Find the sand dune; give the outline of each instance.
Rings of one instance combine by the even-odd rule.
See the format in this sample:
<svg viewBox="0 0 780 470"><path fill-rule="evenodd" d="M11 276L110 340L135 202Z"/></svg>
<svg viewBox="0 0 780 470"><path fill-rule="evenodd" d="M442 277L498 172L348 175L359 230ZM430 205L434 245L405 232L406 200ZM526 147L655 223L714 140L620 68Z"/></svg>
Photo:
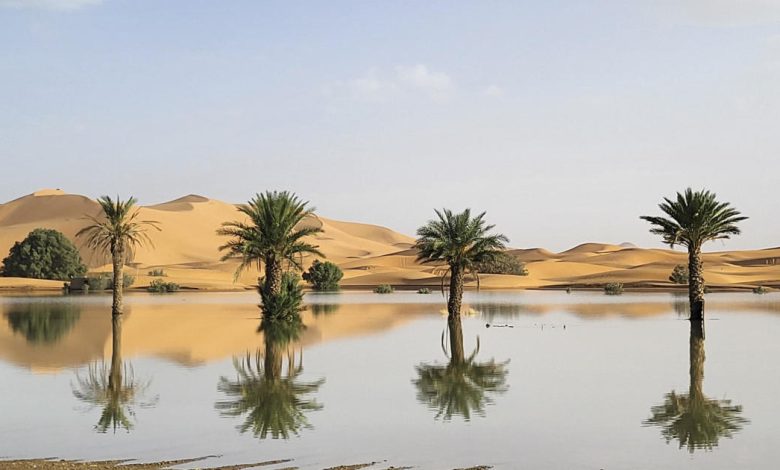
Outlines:
<svg viewBox="0 0 780 470"><path fill-rule="evenodd" d="M149 232L153 246L139 248L127 270L137 277L135 288L142 288L154 278L146 274L152 269L164 269L170 280L189 288L204 290L237 290L251 288L257 281L258 271L250 268L235 281L233 277L237 264L235 260L222 261L219 247L227 240L215 233L224 222L243 220L235 205L192 194L174 200L140 208L140 219L157 221L161 230ZM481 286L489 288L535 288L574 285L596 285L616 281L639 286L671 286L667 278L675 265L687 263L687 255L682 250L642 249L630 244L584 243L557 254L543 248L512 249L508 252L527 264L529 276L481 275ZM439 286L440 276L435 266L417 264L413 238L380 226L334 220L318 215L304 222L322 228L323 232L310 240L332 261L340 265L345 272L344 285L361 287L387 283L402 286ZM41 227L59 230L73 241L77 232L90 222L84 217L99 214L99 206L93 199L57 190L42 190L0 205L0 256L4 257L14 242L21 240L33 229ZM780 286L780 247L761 250L705 252L705 278L710 285L725 287ZM59 282L0 278L0 289L55 289L61 286ZM75 241L84 259L92 271L109 271L107 258L85 247L81 241ZM311 263L314 258L307 258L305 264Z"/></svg>

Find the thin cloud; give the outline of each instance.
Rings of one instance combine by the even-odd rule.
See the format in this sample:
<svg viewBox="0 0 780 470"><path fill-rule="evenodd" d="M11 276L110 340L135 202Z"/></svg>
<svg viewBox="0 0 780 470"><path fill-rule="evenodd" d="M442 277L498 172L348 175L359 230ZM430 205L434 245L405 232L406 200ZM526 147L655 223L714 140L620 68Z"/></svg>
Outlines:
<svg viewBox="0 0 780 470"><path fill-rule="evenodd" d="M776 0L664 0L663 2L655 3L654 6L661 8L664 15L670 16L711 26L725 26L729 27L762 24L780 23L780 1Z"/></svg>
<svg viewBox="0 0 780 470"><path fill-rule="evenodd" d="M504 90L500 87L496 85L490 85L482 90L481 93L483 96L494 97L500 97L504 95Z"/></svg>
<svg viewBox="0 0 780 470"><path fill-rule="evenodd" d="M381 73L378 69L372 69L363 75L346 82L351 97L360 101L377 102L383 102L405 96L424 95L435 101L445 101L455 92L454 82L450 76L444 73L435 71L423 64L415 65L400 65L393 68L392 72Z"/></svg>
<svg viewBox="0 0 780 470"><path fill-rule="evenodd" d="M420 90L438 95L441 94L450 93L455 88L452 80L447 74L431 70L424 63L411 66L397 66L395 69L398 82L407 87Z"/></svg>
<svg viewBox="0 0 780 470"><path fill-rule="evenodd" d="M101 4L104 0L0 0L0 8L25 9L52 10L57 11L74 10Z"/></svg>

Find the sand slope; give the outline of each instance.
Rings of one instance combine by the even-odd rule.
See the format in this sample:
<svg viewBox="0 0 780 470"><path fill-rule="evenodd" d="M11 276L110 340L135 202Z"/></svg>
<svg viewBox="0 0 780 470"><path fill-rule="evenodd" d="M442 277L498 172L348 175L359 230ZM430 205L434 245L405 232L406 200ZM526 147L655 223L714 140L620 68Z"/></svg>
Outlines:
<svg viewBox="0 0 780 470"><path fill-rule="evenodd" d="M146 274L153 268L165 269L169 279L192 289L217 290L246 289L256 283L258 273L255 269L244 272L235 283L233 276L238 262L232 260L222 261L219 248L226 240L215 232L226 221L243 220L235 205L192 194L171 201L140 208L140 219L156 221L161 230L148 232L154 245L138 249L127 271L137 276L135 287L142 288L153 278ZM675 265L687 263L684 251L638 248L628 243L619 244L585 243L556 254L543 248L512 249L510 253L526 263L530 274L525 276L482 275L481 286L491 288L531 288L568 286L592 286L615 281L637 286L670 286L668 276ZM305 222L322 228L324 232L310 239L332 261L340 265L345 272L343 284L347 286L372 286L384 283L413 286L439 286L440 273L436 266L417 264L413 238L380 226L332 220L318 215ZM42 190L0 205L0 257L5 257L13 243L22 239L33 229L40 227L58 229L73 241L77 232L90 222L85 217L99 214L99 205L89 198L56 190ZM757 250L708 253L704 255L706 280L710 285L727 287L780 286L780 248ZM83 258L93 271L109 271L108 258L85 247L81 241L75 240ZM60 283L0 278L0 288L19 289L58 288ZM313 258L304 260L309 265Z"/></svg>

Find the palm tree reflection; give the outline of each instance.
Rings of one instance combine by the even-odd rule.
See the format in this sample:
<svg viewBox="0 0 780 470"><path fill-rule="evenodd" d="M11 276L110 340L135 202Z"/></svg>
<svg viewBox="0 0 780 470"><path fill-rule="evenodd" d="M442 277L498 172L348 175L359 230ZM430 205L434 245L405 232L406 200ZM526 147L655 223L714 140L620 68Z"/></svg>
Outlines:
<svg viewBox="0 0 780 470"><path fill-rule="evenodd" d="M256 438L265 439L269 435L275 439L281 438L288 439L291 434L297 435L302 428L311 429L306 412L320 410L323 406L307 396L318 391L325 379L309 382L300 381L300 377L303 372L302 361L302 352L296 353L291 343L297 340L304 327L298 318L297 322L283 321L263 320L260 329L264 334L264 351L259 349L253 354L247 353L245 357L234 357L233 364L238 376L235 381L221 376L217 389L228 396L228 400L216 402L216 408L224 416L235 417L247 415L244 421L238 428L241 434L251 429Z"/></svg>
<svg viewBox="0 0 780 470"><path fill-rule="evenodd" d="M446 355L445 336L449 336L451 354L449 363L445 365L433 364L421 364L415 367L418 376L413 382L417 389L417 399L436 412L435 418L449 421L453 415L460 415L467 421L471 420L472 412L484 417L486 405L492 403L491 395L505 392L508 388L506 385L507 365L509 361L497 363L493 360L481 363L475 361L479 348L479 339L477 339L477 346L470 356L465 357L463 345L462 325L459 317L448 319L448 329L442 336L442 347Z"/></svg>
<svg viewBox="0 0 780 470"><path fill-rule="evenodd" d="M678 440L680 448L686 447L691 454L697 449L711 450L718 445L720 437L730 438L741 430L750 421L742 417L742 405L732 405L731 400L719 400L706 397L703 392L704 363L705 359L703 321L691 321L690 344L690 384L688 394L679 394L674 390L667 394L663 403L652 407L651 412L652 416L643 422L643 426L658 426L667 442Z"/></svg>
<svg viewBox="0 0 780 470"><path fill-rule="evenodd" d="M150 383L136 380L132 364L123 362L121 357L122 323L123 316L119 315L112 315L112 352L111 363L109 367L102 361L90 364L86 376L77 375L77 385L73 387L73 393L76 398L94 407L102 407L101 415L95 428L98 432L105 433L109 428L116 432L117 428L122 428L129 432L133 427L131 418L135 415L134 406L147 407L155 406L157 400L157 396L145 402L141 400Z"/></svg>

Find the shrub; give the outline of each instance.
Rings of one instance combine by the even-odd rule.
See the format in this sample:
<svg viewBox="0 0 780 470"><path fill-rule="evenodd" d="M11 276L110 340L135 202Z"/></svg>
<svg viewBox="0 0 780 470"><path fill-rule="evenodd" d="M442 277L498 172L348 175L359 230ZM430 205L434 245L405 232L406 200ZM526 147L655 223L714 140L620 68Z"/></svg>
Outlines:
<svg viewBox="0 0 780 470"><path fill-rule="evenodd" d="M678 264L674 268L669 278L670 281L676 284L687 285L689 281L689 272L688 267L684 265Z"/></svg>
<svg viewBox="0 0 780 470"><path fill-rule="evenodd" d="M149 271L148 274L149 276L162 277L166 277L167 275L164 270L164 269L159 268Z"/></svg>
<svg viewBox="0 0 780 470"><path fill-rule="evenodd" d="M109 273L96 273L87 277L87 283L89 286L89 290L94 291L98 291L111 290L113 286L113 275ZM123 287L126 288L130 287L135 281L135 276L123 272Z"/></svg>
<svg viewBox="0 0 780 470"><path fill-rule="evenodd" d="M769 289L766 288L762 286L758 286L754 288L753 287L752 292L755 294L765 294L769 292Z"/></svg>
<svg viewBox="0 0 780 470"><path fill-rule="evenodd" d="M525 264L512 255L506 253L502 253L493 258L479 263L474 267L479 273L492 274L503 274L525 276L528 274Z"/></svg>
<svg viewBox="0 0 780 470"><path fill-rule="evenodd" d="M41 279L68 280L72 277L83 276L87 270L75 246L59 231L48 229L38 228L29 233L25 239L14 244L10 250L9 255L3 260L2 275L8 277L20 277Z"/></svg>
<svg viewBox="0 0 780 470"><path fill-rule="evenodd" d="M160 279L153 279L147 288L148 292L159 293L169 293L178 291L180 289L179 285L173 282L167 282Z"/></svg>
<svg viewBox="0 0 780 470"><path fill-rule="evenodd" d="M618 282L613 283L609 283L604 286L604 290L605 294L610 295L622 295L624 288L623 284Z"/></svg>
<svg viewBox="0 0 780 470"><path fill-rule="evenodd" d="M376 286L373 291L378 294L386 294L393 293L394 289L391 285L387 284L382 284L377 286Z"/></svg>
<svg viewBox="0 0 780 470"><path fill-rule="evenodd" d="M421 288L416 292L419 294L430 294L431 292L432 291L428 288Z"/></svg>
<svg viewBox="0 0 780 470"><path fill-rule="evenodd" d="M300 284L300 279L295 273L289 272L285 272L282 277L281 286L281 292L276 295L266 293L262 287L262 283L259 287L262 303L261 307L264 320L277 320L296 321L300 319L299 313L302 309L303 295L303 290Z"/></svg>
<svg viewBox="0 0 780 470"><path fill-rule="evenodd" d="M312 285L312 289L319 291L337 290L339 287L339 282L343 276L342 270L335 264L331 262L322 262L315 260L309 270L303 273L303 279Z"/></svg>

